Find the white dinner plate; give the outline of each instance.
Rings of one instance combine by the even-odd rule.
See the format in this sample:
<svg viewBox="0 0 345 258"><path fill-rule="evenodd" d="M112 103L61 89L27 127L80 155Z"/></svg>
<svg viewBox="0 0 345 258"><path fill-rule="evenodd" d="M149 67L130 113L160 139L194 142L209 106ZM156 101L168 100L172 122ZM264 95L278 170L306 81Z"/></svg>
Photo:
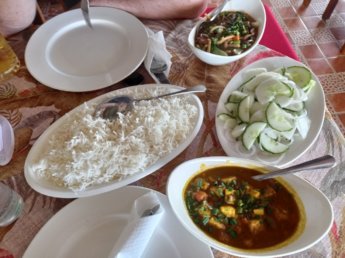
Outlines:
<svg viewBox="0 0 345 258"><path fill-rule="evenodd" d="M126 12L114 8L98 7L90 7L90 16L93 28L89 28L84 21L81 9L77 9L60 14L45 23L33 34L28 43L25 52L25 60L27 68L34 78L43 84L55 89L73 92L85 92L100 89L111 85L123 79L139 67L146 55L148 44L148 34L143 24L134 16Z"/></svg>
<svg viewBox="0 0 345 258"><path fill-rule="evenodd" d="M306 108L311 124L308 134L305 139L300 138L298 139L295 138L294 142L286 152L282 154L274 154L264 153L258 150L253 152L246 152L241 142L231 137L230 132L224 126L224 122L220 121L220 119L216 118L216 129L218 138L223 149L228 156L235 157L257 160L258 161L265 164L280 167L286 166L304 154L313 144L316 140L322 128L325 112L325 98L322 86L315 74L312 73L312 77L316 82L316 84L308 95L308 99L306 102ZM295 60L288 57L272 57L259 60L247 66L237 73L229 82L224 89L221 95L217 106L216 113L217 114L225 112L225 104L230 93L238 88L243 82L243 74L247 69L256 68L265 68L269 71L273 70L277 68L292 66L307 66Z"/></svg>
<svg viewBox="0 0 345 258"><path fill-rule="evenodd" d="M126 218L129 214L134 200L152 190L145 188L132 186L129 186L101 195L75 200L61 210L48 221L37 234L22 257L29 258L45 257L84 258L107 257L112 249L121 232L126 227ZM146 257L183 258L187 257L210 258L214 257L210 247L200 241L183 228L174 215L172 211L166 196L158 192L156 192L165 211L164 215L160 223L156 229L142 257Z"/></svg>
<svg viewBox="0 0 345 258"><path fill-rule="evenodd" d="M188 100L190 104L196 107L197 111L197 116L194 122L191 126L191 131L184 141L179 144L173 151L162 157L156 162L142 171L127 177L121 180L88 187L84 190L74 191L66 187L62 187L58 186L48 179L39 176L31 169L31 165L36 163L41 157L42 151L46 148L46 144L51 136L67 121L69 117L76 112L80 112L85 108L84 104L77 107L52 124L39 138L32 147L25 161L24 170L25 177L28 183L33 189L42 194L54 197L63 198L74 198L90 196L110 191L134 182L154 172L169 162L181 153L193 140L199 131L201 127L204 115L204 112L202 104L199 98L195 94L190 94ZM144 92L158 90L165 91L175 91L183 89L182 87L164 84L147 84L145 85L134 86L113 91L98 97L87 102L88 106L92 106L93 104L103 102L116 95L129 95L139 99Z"/></svg>

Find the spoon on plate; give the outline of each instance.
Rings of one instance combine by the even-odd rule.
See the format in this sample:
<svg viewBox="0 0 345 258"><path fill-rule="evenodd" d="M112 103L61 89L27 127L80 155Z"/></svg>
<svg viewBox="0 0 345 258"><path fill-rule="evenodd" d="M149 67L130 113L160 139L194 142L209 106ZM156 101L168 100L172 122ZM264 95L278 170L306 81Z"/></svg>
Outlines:
<svg viewBox="0 0 345 258"><path fill-rule="evenodd" d="M133 108L133 103L145 100L151 100L169 96L176 95L191 93L205 92L207 88L203 85L198 85L193 87L181 90L147 98L135 99L129 96L124 95L120 96L116 96L109 100L105 102L98 105L95 109L94 115L102 117L104 119L113 120L117 118L119 113L125 113L129 111Z"/></svg>
<svg viewBox="0 0 345 258"><path fill-rule="evenodd" d="M252 178L256 180L261 181L267 179L272 178L283 175L288 174L299 172L306 170L311 170L334 167L336 165L336 161L334 157L330 155L327 155L305 162L289 167L282 169L277 170L267 173L254 176Z"/></svg>

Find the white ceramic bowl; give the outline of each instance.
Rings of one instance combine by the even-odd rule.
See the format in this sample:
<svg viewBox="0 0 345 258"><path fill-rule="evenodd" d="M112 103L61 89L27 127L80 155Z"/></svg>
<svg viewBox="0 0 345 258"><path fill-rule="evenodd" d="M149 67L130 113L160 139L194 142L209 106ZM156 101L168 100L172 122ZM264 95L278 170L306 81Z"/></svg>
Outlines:
<svg viewBox="0 0 345 258"><path fill-rule="evenodd" d="M235 61L245 56L251 52L258 44L262 37L265 29L266 21L266 15L264 7L261 1L255 0L230 0L226 5L222 11L231 10L238 11L242 11L248 14L254 18L259 24L259 28L258 35L253 45L248 49L242 53L238 55L230 56L223 56L210 53L202 50L195 47L195 43L194 41L195 37L196 29L204 20L199 21L194 27L191 31L188 37L188 44L191 49L196 56L201 60L206 63L212 65L224 65Z"/></svg>
<svg viewBox="0 0 345 258"><path fill-rule="evenodd" d="M306 181L294 175L288 175L284 176L284 181L291 186L303 204L305 213L305 227L299 236L285 245L274 249L269 249L250 251L231 247L223 244L213 239L207 235L196 226L190 217L183 197L186 185L189 180L209 167L231 165L254 168L259 168L268 171L276 168L263 165L257 162L238 158L222 157L206 157L186 161L174 169L169 178L167 186L167 193L170 204L175 214L184 227L197 238L214 248L226 253L237 256L246 257L278 257L298 253L310 247L319 241L327 234L331 227L333 220L333 212L331 204L324 194Z"/></svg>

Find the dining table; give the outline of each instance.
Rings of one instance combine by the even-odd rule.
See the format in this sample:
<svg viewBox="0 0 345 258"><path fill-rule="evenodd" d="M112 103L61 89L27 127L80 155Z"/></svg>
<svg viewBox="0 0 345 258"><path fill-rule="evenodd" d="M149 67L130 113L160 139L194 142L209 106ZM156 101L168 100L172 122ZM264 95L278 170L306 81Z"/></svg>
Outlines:
<svg viewBox="0 0 345 258"><path fill-rule="evenodd" d="M20 217L10 225L0 228L0 258L9 257L21 257L41 228L57 213L67 205L74 201L73 199L56 198L43 195L32 189L26 181L24 174L24 164L30 149L43 132L63 115L86 101L111 91L123 88L129 85L123 80L110 86L97 90L85 92L74 92L62 91L48 87L35 79L29 72L26 66L24 58L26 45L31 36L42 24L36 23L27 29L7 38L10 44L20 59L21 66L18 72L10 79L0 82L0 114L9 120L14 130L15 138L15 146L12 160L6 165L0 167L0 180L20 194L24 201L24 208ZM188 88L194 85L203 84L208 88L205 94L198 94L204 109L204 119L200 130L189 146L175 158L153 173L133 183L133 185L152 189L165 194L167 180L173 169L184 161L200 157L215 156L226 156L218 139L215 124L217 103L224 88L235 74L248 65L263 58L277 56L288 56L294 59L298 58L268 7L265 5L267 18L266 28L260 44L246 56L235 62L226 65L216 66L207 65L194 56L187 44L188 33L199 19L173 20L141 20L143 24L155 32L163 31L167 49L171 55L172 64L169 75L171 84ZM345 139L326 107L322 129L312 146L292 164L300 163L327 154L334 156L337 161L337 165L330 169L321 169L317 173L303 172L295 173L300 177L306 180L325 194L332 204L334 213L334 220L330 231L322 240L302 252L289 257L345 257L345 153ZM144 77L141 85L155 83L142 63L136 71ZM214 257L232 257L231 255L212 249Z"/></svg>

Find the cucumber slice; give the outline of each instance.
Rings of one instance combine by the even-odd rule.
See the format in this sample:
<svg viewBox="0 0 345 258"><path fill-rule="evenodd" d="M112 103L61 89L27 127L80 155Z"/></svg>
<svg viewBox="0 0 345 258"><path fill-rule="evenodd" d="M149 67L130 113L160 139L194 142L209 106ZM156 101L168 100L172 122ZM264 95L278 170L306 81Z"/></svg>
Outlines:
<svg viewBox="0 0 345 258"><path fill-rule="evenodd" d="M254 101L254 97L250 95L249 95L243 99L238 105L238 116L241 121L245 122L249 122L250 118L250 110L252 105Z"/></svg>
<svg viewBox="0 0 345 258"><path fill-rule="evenodd" d="M236 91L233 91L230 95L228 99L228 102L234 103L238 103L248 95L249 94L244 93L240 91L234 90Z"/></svg>
<svg viewBox="0 0 345 258"><path fill-rule="evenodd" d="M274 100L279 106L285 108L283 107L289 106L292 102L293 104L293 99L291 97L285 96L276 96Z"/></svg>
<svg viewBox="0 0 345 258"><path fill-rule="evenodd" d="M285 75L289 75L287 77L293 81L299 86L302 88L303 88L307 85L308 85L312 78L312 76L310 70L305 67L301 66L291 66L286 68L286 72Z"/></svg>
<svg viewBox="0 0 345 258"><path fill-rule="evenodd" d="M287 131L291 130L294 126L294 122L292 118L292 115L286 112L279 107L275 102L271 102L268 106L266 110L266 118L269 125L274 129L278 131Z"/></svg>
<svg viewBox="0 0 345 258"><path fill-rule="evenodd" d="M234 119L236 122L236 120L229 115L230 114L225 113L221 113L216 116L222 121L226 121L230 119Z"/></svg>
<svg viewBox="0 0 345 258"><path fill-rule="evenodd" d="M251 115L250 120L251 124L253 122L266 122L265 110L257 110L256 112Z"/></svg>
<svg viewBox="0 0 345 258"><path fill-rule="evenodd" d="M256 97L261 104L264 104L270 102L275 99L276 96L284 96L291 97L293 94L293 90L286 84L274 78L272 79L266 80L261 83L256 87L255 91Z"/></svg>
<svg viewBox="0 0 345 258"><path fill-rule="evenodd" d="M242 142L245 148L248 150L252 147L255 142L257 138L265 128L267 125L267 123L261 122L255 122L247 126L246 130L244 131L242 139Z"/></svg>
<svg viewBox="0 0 345 258"><path fill-rule="evenodd" d="M235 118L237 117L238 109L238 104L236 103L232 103L228 102L226 103L225 104L225 109L229 112L227 113L231 116L229 117Z"/></svg>
<svg viewBox="0 0 345 258"><path fill-rule="evenodd" d="M278 78L282 78L283 76L278 73L274 72L263 72L265 73L261 73L253 78L253 79L249 81L245 84L243 85L243 89L248 92L249 90L250 92L254 91L257 86L264 81L270 79Z"/></svg>
<svg viewBox="0 0 345 258"><path fill-rule="evenodd" d="M262 73L267 72L267 69L265 68L250 68L252 69L248 69L243 72L242 76L243 80L247 80L256 76Z"/></svg>
<svg viewBox="0 0 345 258"><path fill-rule="evenodd" d="M284 109L291 111L298 112L302 111L305 107L305 106L304 102L294 102L296 103L292 103L284 107Z"/></svg>
<svg viewBox="0 0 345 258"><path fill-rule="evenodd" d="M229 114L225 113L221 113L217 115L217 118L222 121L224 122L224 126L227 128L232 129L237 125L237 121L236 119L231 117Z"/></svg>
<svg viewBox="0 0 345 258"><path fill-rule="evenodd" d="M241 123L243 124L237 124L239 125L235 126L231 132L231 135L235 138L237 138L243 134L243 133L246 129L247 125L246 123Z"/></svg>
<svg viewBox="0 0 345 258"><path fill-rule="evenodd" d="M310 80L310 81L306 86L302 88L305 93L308 94L309 94L310 90L316 85L316 81L312 80Z"/></svg>
<svg viewBox="0 0 345 258"><path fill-rule="evenodd" d="M268 152L275 154L280 154L285 152L289 149L289 145L283 144L277 141L277 139L270 137L267 133L263 132L262 131L259 138L262 149Z"/></svg>
<svg viewBox="0 0 345 258"><path fill-rule="evenodd" d="M248 83L255 78L255 76L243 82L238 88L239 91L244 92L249 92L246 90L244 90L246 84Z"/></svg>

